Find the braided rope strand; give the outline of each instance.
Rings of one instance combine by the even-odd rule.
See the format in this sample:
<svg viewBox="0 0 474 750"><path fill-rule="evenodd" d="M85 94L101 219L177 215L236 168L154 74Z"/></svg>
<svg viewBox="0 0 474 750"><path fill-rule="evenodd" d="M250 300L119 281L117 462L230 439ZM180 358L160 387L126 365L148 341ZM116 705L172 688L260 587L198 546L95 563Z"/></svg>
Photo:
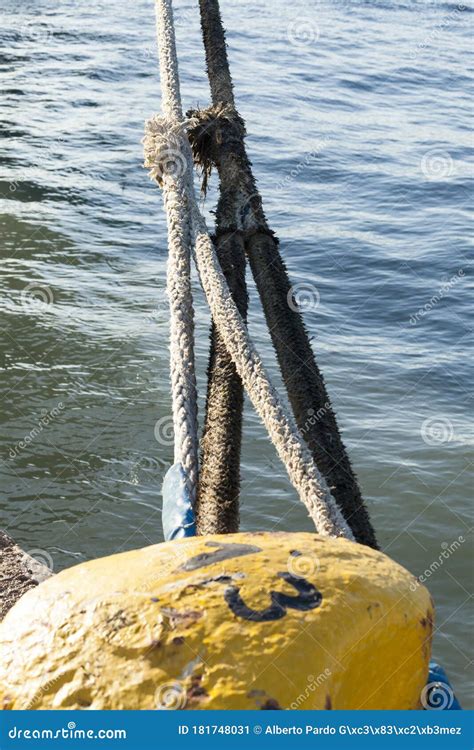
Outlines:
<svg viewBox="0 0 474 750"><path fill-rule="evenodd" d="M189 212L187 208L183 183L193 178L189 175L189 158L183 153L181 125L182 115L178 65L175 42L171 3L166 3L162 9L163 16L157 12L157 33L162 91L162 106L164 117L151 119L146 125L147 135L144 144L146 165L150 166L152 176L163 188L165 210L167 218L168 236L167 292L170 308L170 362L174 440L174 461L182 465L187 481L187 487L191 503L195 505L199 471L199 449L197 415L197 396L194 349L194 313L191 286L191 229Z"/></svg>

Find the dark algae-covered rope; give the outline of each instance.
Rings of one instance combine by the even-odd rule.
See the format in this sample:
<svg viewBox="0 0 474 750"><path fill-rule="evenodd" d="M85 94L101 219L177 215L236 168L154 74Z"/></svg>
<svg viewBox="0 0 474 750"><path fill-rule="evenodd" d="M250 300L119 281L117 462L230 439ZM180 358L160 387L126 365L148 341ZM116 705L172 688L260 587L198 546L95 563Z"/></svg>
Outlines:
<svg viewBox="0 0 474 750"><path fill-rule="evenodd" d="M205 420L201 442L201 464L196 506L196 526L198 534L233 533L239 530L240 457L241 449L243 405L244 401L243 386L234 364L216 327L212 323ZM245 281L245 256L242 238L232 233L225 233L218 236L216 243L218 259L240 313L246 320L247 296Z"/></svg>
<svg viewBox="0 0 474 750"><path fill-rule="evenodd" d="M265 315L296 421L320 470L328 484L357 541L377 549L375 534L339 430L322 375L317 365L305 325L292 293L292 286L275 236L268 226L244 143L245 133L244 123L236 111L225 40L218 0L199 0L202 29L213 107L207 110L189 113L193 118L190 133L195 159L203 169L206 180L213 165L217 168L221 185L221 203L225 203L229 212L236 206L233 221L236 237L245 236L245 249L262 303ZM208 444L205 449L207 454L216 448ZM226 230L233 224L229 215Z"/></svg>
<svg viewBox="0 0 474 750"><path fill-rule="evenodd" d="M239 531L240 462L244 395L242 382L230 355L214 323L211 327L205 421L201 443L201 460L199 482L195 509L197 533L201 535L220 533L231 533ZM235 215L238 209L238 197L233 189L233 183L228 171L223 171L220 181L220 197L217 205L215 246L219 261L233 298L242 317L246 321L248 300L245 276L246 263L243 233L236 230ZM190 131L191 144L196 142L213 144L217 138L209 138L209 129L220 121L211 116L210 121L201 118L195 129Z"/></svg>

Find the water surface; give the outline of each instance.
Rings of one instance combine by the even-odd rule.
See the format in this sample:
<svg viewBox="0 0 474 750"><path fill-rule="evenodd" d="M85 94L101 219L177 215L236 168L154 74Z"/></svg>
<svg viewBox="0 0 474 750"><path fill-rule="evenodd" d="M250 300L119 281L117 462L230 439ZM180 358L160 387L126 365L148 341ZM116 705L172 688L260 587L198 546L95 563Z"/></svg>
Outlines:
<svg viewBox="0 0 474 750"><path fill-rule="evenodd" d="M306 310L305 319L383 550L427 581L437 606L435 654L447 668L464 704L469 706L469 635L472 631L469 497L471 377L466 353L472 326L468 305L470 250L468 241L470 80L467 65L474 16L472 5L437 2L305 2L221 0L238 105L248 124L248 146L271 225L281 238L281 248ZM160 484L172 457L165 286L166 229L160 194L141 168L143 119L160 108L152 0L95 2L2 0L1 67L6 95L2 117L0 321L2 330L1 524L18 542L58 570L80 561L161 541ZM241 525L243 529L312 529L256 416L248 404L246 412ZM206 105L209 101L195 3L175 1L185 107ZM197 348L202 400L208 341L209 314L196 284ZM250 327L273 371L271 347L254 294ZM211 219L215 190L203 206Z"/></svg>

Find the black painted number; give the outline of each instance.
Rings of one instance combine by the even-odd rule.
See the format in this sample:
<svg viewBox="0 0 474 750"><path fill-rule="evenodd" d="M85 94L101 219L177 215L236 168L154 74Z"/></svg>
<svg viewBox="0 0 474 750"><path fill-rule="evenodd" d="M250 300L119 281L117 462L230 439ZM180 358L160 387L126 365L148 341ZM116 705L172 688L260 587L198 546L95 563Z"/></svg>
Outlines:
<svg viewBox="0 0 474 750"><path fill-rule="evenodd" d="M312 610L320 606L322 599L322 594L310 583L306 579L294 576L286 572L278 572L277 576L293 586L299 592L295 597L276 591L270 591L271 604L263 610L254 610L247 606L240 595L240 587L232 586L227 588L224 595L227 603L232 612L238 617L255 622L266 622L280 619L286 615L288 608L304 611Z"/></svg>

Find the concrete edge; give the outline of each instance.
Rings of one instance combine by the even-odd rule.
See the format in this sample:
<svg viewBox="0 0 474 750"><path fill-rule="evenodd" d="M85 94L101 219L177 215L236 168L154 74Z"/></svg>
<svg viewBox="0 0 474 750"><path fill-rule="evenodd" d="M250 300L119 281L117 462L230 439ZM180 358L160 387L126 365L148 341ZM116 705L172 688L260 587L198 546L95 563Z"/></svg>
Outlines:
<svg viewBox="0 0 474 750"><path fill-rule="evenodd" d="M0 530L0 622L11 608L26 592L51 576L52 571L22 550L9 535Z"/></svg>

